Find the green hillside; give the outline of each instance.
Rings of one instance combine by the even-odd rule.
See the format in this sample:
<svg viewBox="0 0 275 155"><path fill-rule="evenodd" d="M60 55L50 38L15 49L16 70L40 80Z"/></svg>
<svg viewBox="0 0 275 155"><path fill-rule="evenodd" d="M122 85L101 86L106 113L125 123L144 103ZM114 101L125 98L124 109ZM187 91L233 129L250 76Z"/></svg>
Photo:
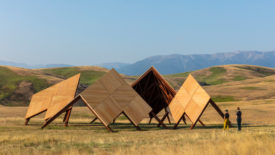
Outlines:
<svg viewBox="0 0 275 155"><path fill-rule="evenodd" d="M191 72L182 73L167 75L165 75L165 77L175 89L178 89L190 73L203 85L217 85L221 84L235 81L239 81L256 78L269 76L275 74L275 69L266 67L247 65L223 65L225 66L220 66L212 67L204 69Z"/></svg>
<svg viewBox="0 0 275 155"><path fill-rule="evenodd" d="M165 75L166 80L176 89L179 89L182 84L187 77L190 73L200 82L211 96L213 100L217 102L227 102L243 100L247 100L268 99L274 97L275 87L275 69L266 67L247 65L227 65L223 66L217 66L191 72L182 73L169 75Z"/></svg>
<svg viewBox="0 0 275 155"><path fill-rule="evenodd" d="M64 68L60 68L44 69L40 70L46 74L58 77L64 79L68 78L76 74L81 73L80 84L90 85L98 79L107 72L105 71L97 71L89 69L83 69L80 67L62 67Z"/></svg>
<svg viewBox="0 0 275 155"><path fill-rule="evenodd" d="M8 105L12 102L11 99L12 96L18 88L18 85L22 82L27 82L31 83L30 89L34 92L33 93L37 92L48 87L49 85L47 81L48 80L43 79L33 76L23 76L16 73L6 67L1 67L0 65L0 104ZM21 101L17 101L21 103L23 102ZM20 94L23 95L25 94ZM13 100L16 101L18 100Z"/></svg>
<svg viewBox="0 0 275 155"><path fill-rule="evenodd" d="M73 67L57 68L43 69L35 70L27 69L12 67L4 66L0 66L0 104L3 105L15 106L20 105L27 105L31 98L32 94L44 89L62 80L72 76L76 74L81 73L80 85L81 84L86 86L91 84L103 75L107 70L102 68L96 67Z"/></svg>

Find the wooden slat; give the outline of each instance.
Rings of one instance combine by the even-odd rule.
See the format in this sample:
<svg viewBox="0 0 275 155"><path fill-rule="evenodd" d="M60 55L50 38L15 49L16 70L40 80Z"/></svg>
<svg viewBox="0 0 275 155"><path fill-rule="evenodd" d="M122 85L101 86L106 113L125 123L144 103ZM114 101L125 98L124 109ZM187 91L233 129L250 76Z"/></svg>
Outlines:
<svg viewBox="0 0 275 155"><path fill-rule="evenodd" d="M199 105L202 110L206 105L210 99L210 97L202 87L199 87L194 94L193 93L192 99L197 105L198 103L198 107Z"/></svg>
<svg viewBox="0 0 275 155"><path fill-rule="evenodd" d="M45 120L50 118L57 114L58 112L66 106L74 99L75 95L78 85L80 77L80 74L78 74L68 79L63 81L58 85L56 94L53 97L51 103L50 103L44 119L46 119Z"/></svg>
<svg viewBox="0 0 275 155"><path fill-rule="evenodd" d="M181 119L183 114L185 110L185 108L181 103L181 101L177 99L173 99L171 103L169 105L170 112L172 116L172 118L173 118L175 122L177 122Z"/></svg>
<svg viewBox="0 0 275 155"><path fill-rule="evenodd" d="M179 122L183 115L185 111L185 109L189 103L191 99L192 95L186 90L186 84L184 83L182 87L179 90L169 105L170 112L175 122Z"/></svg>
<svg viewBox="0 0 275 155"><path fill-rule="evenodd" d="M137 95L135 91L133 91L133 90L128 84L124 84L120 86L111 96L111 97L119 103L122 107L126 107Z"/></svg>
<svg viewBox="0 0 275 155"><path fill-rule="evenodd" d="M149 105L147 105L145 101L139 96L137 95L130 103L129 105L124 108L124 110L123 110L136 126L146 117L147 117L150 111L152 110Z"/></svg>
<svg viewBox="0 0 275 155"><path fill-rule="evenodd" d="M70 84L70 80L71 79L78 79L76 83L78 84L78 82L80 74L78 74L71 78L68 79L69 81L65 80L56 84L52 86L33 95L25 118L28 119L39 114L44 111L47 111L49 107L52 103L53 99L57 96L71 96L70 100L71 99L73 99L75 94L73 93L76 91L76 87L73 91L73 88L71 87L70 86L75 84ZM71 85L67 87L69 89L66 89L66 84Z"/></svg>
<svg viewBox="0 0 275 155"><path fill-rule="evenodd" d="M190 74L181 87L173 99L169 106L170 111L172 115L172 116L177 123L175 126L176 127L182 117L184 117L184 114L188 115L187 116L193 124L191 128L191 129L196 125L197 121L199 121L204 125L199 119L203 113L210 101L212 101L209 95L208 94L199 84L194 78L191 74ZM221 110L216 106L218 105L214 104L215 108L219 113L221 116Z"/></svg>
<svg viewBox="0 0 275 155"><path fill-rule="evenodd" d="M193 96L193 95L198 88L199 87L200 87L199 83L195 80L191 74L190 74L184 83L183 86L188 94L192 96Z"/></svg>
<svg viewBox="0 0 275 155"><path fill-rule="evenodd" d="M116 89L120 87L122 84L121 80L118 79L117 76L114 71L110 71L110 74L105 74L101 79L100 77L99 81L105 88L108 92L109 94L113 93Z"/></svg>
<svg viewBox="0 0 275 155"><path fill-rule="evenodd" d="M189 118L192 122L193 123L194 123L202 111L203 108L202 108L196 103L192 100L191 100L185 109L185 113L187 114Z"/></svg>
<svg viewBox="0 0 275 155"><path fill-rule="evenodd" d="M106 98L101 104L94 109L96 112L100 117L104 123L104 124L108 124L112 123L112 122L114 119L115 118L122 112L122 108L113 100L110 98Z"/></svg>
<svg viewBox="0 0 275 155"><path fill-rule="evenodd" d="M124 79L113 69L107 73L97 81L91 86L86 89L81 95L85 101L92 109L96 113L98 117L105 126L107 126L120 114L124 112L131 120L129 120L137 126L140 121L150 113L151 109L146 103ZM96 91L99 90L99 92Z"/></svg>

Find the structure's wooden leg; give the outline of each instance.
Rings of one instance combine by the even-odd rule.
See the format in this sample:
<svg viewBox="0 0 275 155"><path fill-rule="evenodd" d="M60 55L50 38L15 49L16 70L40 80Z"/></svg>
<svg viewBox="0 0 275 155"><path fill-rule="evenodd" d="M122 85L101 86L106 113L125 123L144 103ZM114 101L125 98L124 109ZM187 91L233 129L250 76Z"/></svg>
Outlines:
<svg viewBox="0 0 275 155"><path fill-rule="evenodd" d="M223 120L224 118L224 113L222 111L216 104L211 98L209 102L219 114L222 118Z"/></svg>
<svg viewBox="0 0 275 155"><path fill-rule="evenodd" d="M105 127L108 131L113 132L113 130L108 126L110 125L106 126L104 124Z"/></svg>
<svg viewBox="0 0 275 155"><path fill-rule="evenodd" d="M190 128L191 130L195 127L196 123L192 124L192 126Z"/></svg>
<svg viewBox="0 0 275 155"><path fill-rule="evenodd" d="M183 121L185 125L187 125L185 116L183 114L182 121Z"/></svg>
<svg viewBox="0 0 275 155"><path fill-rule="evenodd" d="M174 126L174 128L175 130L181 121L183 116L184 116L184 114Z"/></svg>
<svg viewBox="0 0 275 155"><path fill-rule="evenodd" d="M141 128L139 126L135 126L138 131L141 131Z"/></svg>
<svg viewBox="0 0 275 155"><path fill-rule="evenodd" d="M165 109L166 113L168 113L167 118L170 125L171 123L168 110L167 109L166 107Z"/></svg>
<svg viewBox="0 0 275 155"><path fill-rule="evenodd" d="M170 125L171 123L171 121L168 113L167 118Z"/></svg>
<svg viewBox="0 0 275 155"><path fill-rule="evenodd" d="M28 123L30 119L31 118L27 118L25 121L25 125L28 125Z"/></svg>
<svg viewBox="0 0 275 155"><path fill-rule="evenodd" d="M166 112L162 119L159 121L163 122L165 120L169 113L167 112ZM161 124L160 122L157 126L158 127L160 127L160 123Z"/></svg>
<svg viewBox="0 0 275 155"><path fill-rule="evenodd" d="M80 95L79 96L86 105L96 117L104 126L108 131L113 132L113 130L109 127L110 126L106 124L105 126L104 121L102 121L102 120L93 109L84 98Z"/></svg>
<svg viewBox="0 0 275 155"><path fill-rule="evenodd" d="M68 110L67 110L64 117L63 122L64 124L65 122L68 114Z"/></svg>
<svg viewBox="0 0 275 155"><path fill-rule="evenodd" d="M70 108L70 109L66 111L67 116L66 114L65 124L66 128L68 126L69 120L72 110L72 108Z"/></svg>
<svg viewBox="0 0 275 155"><path fill-rule="evenodd" d="M155 113L151 112L154 118L165 128L167 128L167 126L159 119Z"/></svg>
<svg viewBox="0 0 275 155"><path fill-rule="evenodd" d="M210 100L205 106L204 108L197 119L192 125L190 128L192 130L195 126L198 121L200 121L200 119L205 110L208 106L210 102Z"/></svg>
<svg viewBox="0 0 275 155"><path fill-rule="evenodd" d="M222 118L223 120L224 118L224 113L222 111L212 99L211 98L209 102L219 114ZM230 120L229 122L230 128L232 125L232 124Z"/></svg>
<svg viewBox="0 0 275 155"><path fill-rule="evenodd" d="M42 127L41 126L42 129L46 127L47 125L53 121L64 112L75 103L82 97L78 96L73 100L59 112L54 116L46 120L46 121Z"/></svg>
<svg viewBox="0 0 275 155"><path fill-rule="evenodd" d="M201 125L204 126L206 125L200 120L198 120Z"/></svg>
<svg viewBox="0 0 275 155"><path fill-rule="evenodd" d="M92 124L99 118L96 117L89 123Z"/></svg>
<svg viewBox="0 0 275 155"><path fill-rule="evenodd" d="M116 120L121 114L118 115L118 116L114 118L113 123L114 125L116 121Z"/></svg>
<svg viewBox="0 0 275 155"><path fill-rule="evenodd" d="M201 120L199 120L192 124L191 128L190 126L191 131L195 126L198 121L202 126L206 126L205 125Z"/></svg>
<svg viewBox="0 0 275 155"><path fill-rule="evenodd" d="M50 121L46 121L41 128L43 129L44 128L50 123L54 120Z"/></svg>
<svg viewBox="0 0 275 155"><path fill-rule="evenodd" d="M25 125L30 125L28 124L30 120L30 119L46 111L45 109L44 111L42 111L36 114L31 116L32 117L26 118L25 123Z"/></svg>
<svg viewBox="0 0 275 155"><path fill-rule="evenodd" d="M148 123L149 124L151 124L152 118L151 116Z"/></svg>
<svg viewBox="0 0 275 155"><path fill-rule="evenodd" d="M126 114L126 113L123 112L123 113L127 119L131 122L132 125L136 127L136 129L140 131L142 129L137 125L135 125L132 121Z"/></svg>

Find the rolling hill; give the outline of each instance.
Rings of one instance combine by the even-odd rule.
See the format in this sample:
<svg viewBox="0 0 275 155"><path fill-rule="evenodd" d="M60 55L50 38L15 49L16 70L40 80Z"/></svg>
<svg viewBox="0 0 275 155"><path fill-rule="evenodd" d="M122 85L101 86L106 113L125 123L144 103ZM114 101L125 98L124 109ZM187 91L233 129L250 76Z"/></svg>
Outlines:
<svg viewBox="0 0 275 155"><path fill-rule="evenodd" d="M13 106L18 105L27 105L33 94L54 84L75 74L80 73L82 74L80 81L80 89L84 89L86 86L91 84L100 77L108 70L104 68L100 67L92 66L70 67L57 68L39 69L28 69L6 66L0 66L0 104L5 105L9 105Z"/></svg>
<svg viewBox="0 0 275 155"><path fill-rule="evenodd" d="M273 68L264 67L248 65L226 65L222 66L217 66L191 72L182 73L177 74L165 75L165 77L170 84L176 89L180 87L188 75L190 73L195 77L213 98L215 101L219 102L232 101L249 100L268 99L275 98L275 69Z"/></svg>
<svg viewBox="0 0 275 155"><path fill-rule="evenodd" d="M266 67L247 65L224 65L222 66L216 66L190 72L189 72L165 75L166 78L175 89L178 89L188 75L190 73L201 83L201 85L207 86L210 85L217 85L230 82L248 80L246 79L251 79L264 77L272 75L275 75L275 69Z"/></svg>
<svg viewBox="0 0 275 155"><path fill-rule="evenodd" d="M165 79L177 90L184 81L189 73L191 73L203 86L216 101L223 102L229 101L250 100L265 99L274 98L275 86L275 69L266 67L246 65L224 65L222 66L216 66L190 72L181 73L164 75ZM78 73L82 74L78 91L79 92L83 90L107 72L109 70L101 67L91 66L69 67L56 68L38 69L28 69L6 66L0 66L0 105L19 106L27 105L32 95L33 94L58 82ZM136 76L127 76L123 75L126 80L131 83L139 77Z"/></svg>

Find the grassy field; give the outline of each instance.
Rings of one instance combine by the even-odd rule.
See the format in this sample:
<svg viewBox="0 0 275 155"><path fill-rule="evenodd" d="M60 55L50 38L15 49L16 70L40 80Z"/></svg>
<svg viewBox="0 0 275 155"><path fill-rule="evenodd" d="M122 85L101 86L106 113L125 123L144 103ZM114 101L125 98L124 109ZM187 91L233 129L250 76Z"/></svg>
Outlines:
<svg viewBox="0 0 275 155"><path fill-rule="evenodd" d="M275 99L269 99L265 100L260 100L233 102L222 102L217 104L223 109L229 109L231 120L235 125L235 110L237 106L240 106L243 112L243 120L244 126L242 132L237 132L234 125L229 131L224 132L222 129L222 119L217 114L211 106L208 107L201 119L207 126L203 127L198 124L194 130L189 130L190 122L186 125L181 124L179 129L173 130L171 125L166 129L157 128L155 124L147 125L148 119L145 119L140 126L143 131L137 131L124 117L120 117L116 123L110 126L116 131L110 134L98 121L94 124L88 124L93 118L93 116L86 107L74 107L71 118L69 127L64 127L62 123L62 117L60 117L46 128L42 130L40 128L43 123L43 115L37 117L32 119L29 126L24 126L24 117L27 107L10 107L0 106L0 154L97 154L192 154L218 154L224 155L243 154L247 155L256 154L275 154Z"/></svg>
<svg viewBox="0 0 275 155"><path fill-rule="evenodd" d="M275 69L255 66L235 65L222 66L207 68L202 70L191 72L223 110L229 109L231 121L235 124L235 112L237 106L240 106L243 112L243 122L244 126L242 132L237 132L235 125L229 131L222 131L223 120L210 105L200 119L207 125L203 127L198 124L194 130L190 130L190 122L186 125L181 124L177 130L172 129L173 125L168 125L168 129L164 129L156 127L156 122L148 126L148 117L140 125L143 131L136 131L126 118L122 116L111 127L115 132L110 134L98 121L94 124L88 124L94 117L86 107L74 107L71 117L69 127L64 127L62 123L62 116L55 121L42 131L40 128L43 123L43 114L32 119L29 126L24 126L24 117L28 107L10 107L1 105L24 105L29 102L29 97L34 93L46 87L73 75L79 72L82 73L80 83L86 85L92 84L97 79L104 74L107 70L103 68L87 66L44 69L32 70L10 67L0 67L0 150L0 154L113 154L209 154L223 154L227 155L236 154L275 154L275 84ZM175 89L179 88L189 73L181 73L164 76ZM135 76L123 76L131 84L137 77Z"/></svg>

